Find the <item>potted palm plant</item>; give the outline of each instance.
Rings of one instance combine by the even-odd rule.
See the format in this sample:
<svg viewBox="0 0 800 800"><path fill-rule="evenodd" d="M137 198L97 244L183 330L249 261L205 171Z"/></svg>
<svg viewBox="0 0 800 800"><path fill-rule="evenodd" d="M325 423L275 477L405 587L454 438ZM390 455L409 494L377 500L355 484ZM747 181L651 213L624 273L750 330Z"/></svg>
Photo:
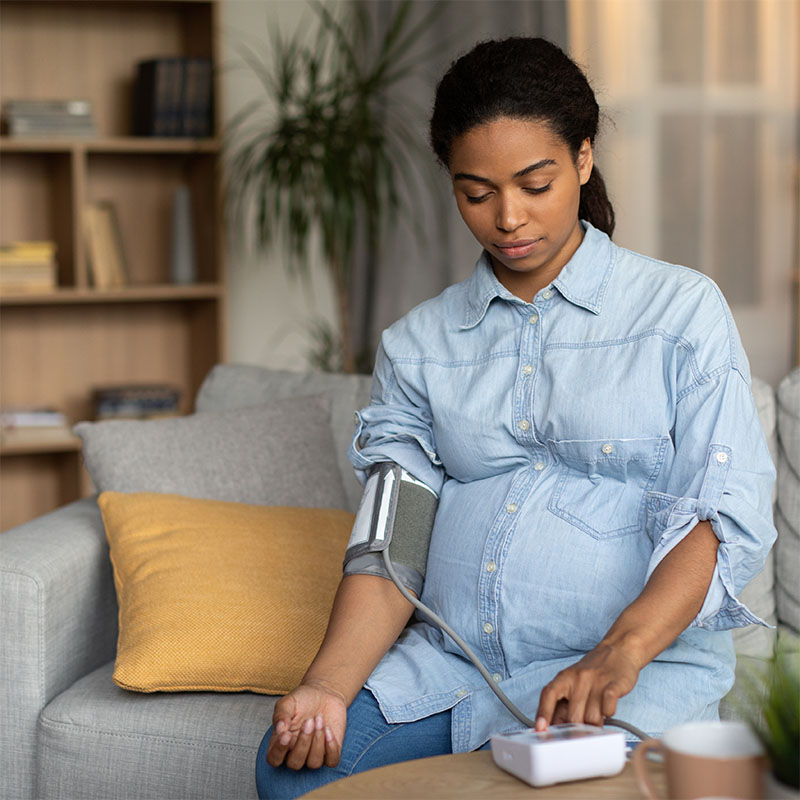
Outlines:
<svg viewBox="0 0 800 800"><path fill-rule="evenodd" d="M800 798L800 641L783 632L779 637L773 655L764 668L749 674L746 681L751 701L749 710L745 715L764 746L770 762L770 770L766 779L766 798Z"/></svg>
<svg viewBox="0 0 800 800"><path fill-rule="evenodd" d="M317 328L316 367L354 372L358 365L353 338L351 304L355 251L367 252L366 281L375 280L375 259L388 223L402 210L399 182L414 176L408 153L418 146L405 109L386 103L386 90L411 73L420 59L411 55L412 47L438 11L436 4L422 15L413 14L411 0L399 3L381 33L377 35L364 3L341 4L345 17L337 18L326 5L312 4L317 20L316 37L309 41L303 30L288 39L274 33L270 64L253 47L241 50L245 62L258 76L264 93L235 116L227 129L226 148L228 156L227 201L230 223L241 232L250 231L257 248L267 248L279 234L287 249L287 266L292 273L308 277L309 234L316 230L335 293L339 329Z"/></svg>

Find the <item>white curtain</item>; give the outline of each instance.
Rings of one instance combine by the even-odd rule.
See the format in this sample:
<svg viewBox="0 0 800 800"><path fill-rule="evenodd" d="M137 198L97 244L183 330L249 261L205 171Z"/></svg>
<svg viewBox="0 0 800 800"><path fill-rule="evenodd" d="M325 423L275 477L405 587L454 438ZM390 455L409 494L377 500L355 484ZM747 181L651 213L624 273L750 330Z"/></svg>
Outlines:
<svg viewBox="0 0 800 800"><path fill-rule="evenodd" d="M569 46L572 56L585 67L610 118L597 153L619 220L614 240L637 251L693 267L713 277L727 297L751 363L753 373L775 384L798 356L796 331L798 219L798 58L799 4L792 0L568 0Z"/></svg>

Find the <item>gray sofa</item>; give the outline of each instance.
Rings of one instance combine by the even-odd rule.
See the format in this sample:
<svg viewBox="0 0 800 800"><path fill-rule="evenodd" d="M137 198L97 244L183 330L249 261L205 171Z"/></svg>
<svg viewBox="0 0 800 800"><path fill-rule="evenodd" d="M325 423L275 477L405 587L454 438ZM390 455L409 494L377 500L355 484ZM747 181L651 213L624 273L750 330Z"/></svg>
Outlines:
<svg viewBox="0 0 800 800"><path fill-rule="evenodd" d="M95 499L87 497L0 536L0 608L2 635L0 646L0 797L10 798L255 798L254 761L261 737L270 722L275 698L249 693L136 694L119 688L111 680L117 633L117 605L103 526ZM743 598L753 611L779 627L800 628L799 566L800 542L800 370L795 370L779 386L778 401L768 385L754 380L754 393L779 471L776 519L780 534L774 558L745 591ZM279 398L326 393L330 398L330 416L342 480L351 510L356 507L361 493L345 455L353 427L353 411L368 403L369 377L291 373L238 365L219 365L210 372L196 398L197 411L221 410L268 403ZM770 655L776 631L753 627L736 633L736 644L742 663Z"/></svg>

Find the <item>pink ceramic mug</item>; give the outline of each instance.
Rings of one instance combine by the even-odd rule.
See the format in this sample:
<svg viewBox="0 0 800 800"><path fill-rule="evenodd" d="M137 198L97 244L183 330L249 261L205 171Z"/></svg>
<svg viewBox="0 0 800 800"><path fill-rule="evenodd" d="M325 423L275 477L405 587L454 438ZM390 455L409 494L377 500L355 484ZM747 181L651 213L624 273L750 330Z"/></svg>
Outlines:
<svg viewBox="0 0 800 800"><path fill-rule="evenodd" d="M702 721L689 723L667 730L661 740L649 738L636 747L632 759L638 785L643 794L651 800L659 800L647 768L647 754L654 751L663 754L668 796L677 800L715 797L756 799L763 797L763 783L766 761L761 744L747 724L733 721Z"/></svg>

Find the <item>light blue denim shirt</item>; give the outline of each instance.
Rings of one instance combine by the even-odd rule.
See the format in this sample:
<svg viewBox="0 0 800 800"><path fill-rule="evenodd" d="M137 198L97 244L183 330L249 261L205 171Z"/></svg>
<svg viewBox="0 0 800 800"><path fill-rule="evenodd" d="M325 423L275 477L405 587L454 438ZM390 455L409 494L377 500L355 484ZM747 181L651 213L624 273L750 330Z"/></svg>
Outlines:
<svg viewBox="0 0 800 800"><path fill-rule="evenodd" d="M557 673L592 650L626 606L636 599L656 565L702 520L709 520L720 542L714 577L702 609L690 627L641 672L635 689L620 700L615 715L655 735L684 720L717 718L719 701L732 685L735 659L729 629L761 622L736 597L762 566L776 535L772 522L771 495L775 474L751 393L748 363L726 303L713 281L697 272L644 257L614 245L606 235L584 222L584 241L556 279L527 303L508 292L495 277L485 252L471 277L422 304L384 332L376 363L370 405L359 413L350 458L361 478L375 462L393 460L440 493L422 599L467 640L511 699L530 717L536 712L540 691ZM453 752L476 749L494 733L520 728L452 640L420 619L408 627L372 673L367 683L389 722L412 721L452 707Z"/></svg>

